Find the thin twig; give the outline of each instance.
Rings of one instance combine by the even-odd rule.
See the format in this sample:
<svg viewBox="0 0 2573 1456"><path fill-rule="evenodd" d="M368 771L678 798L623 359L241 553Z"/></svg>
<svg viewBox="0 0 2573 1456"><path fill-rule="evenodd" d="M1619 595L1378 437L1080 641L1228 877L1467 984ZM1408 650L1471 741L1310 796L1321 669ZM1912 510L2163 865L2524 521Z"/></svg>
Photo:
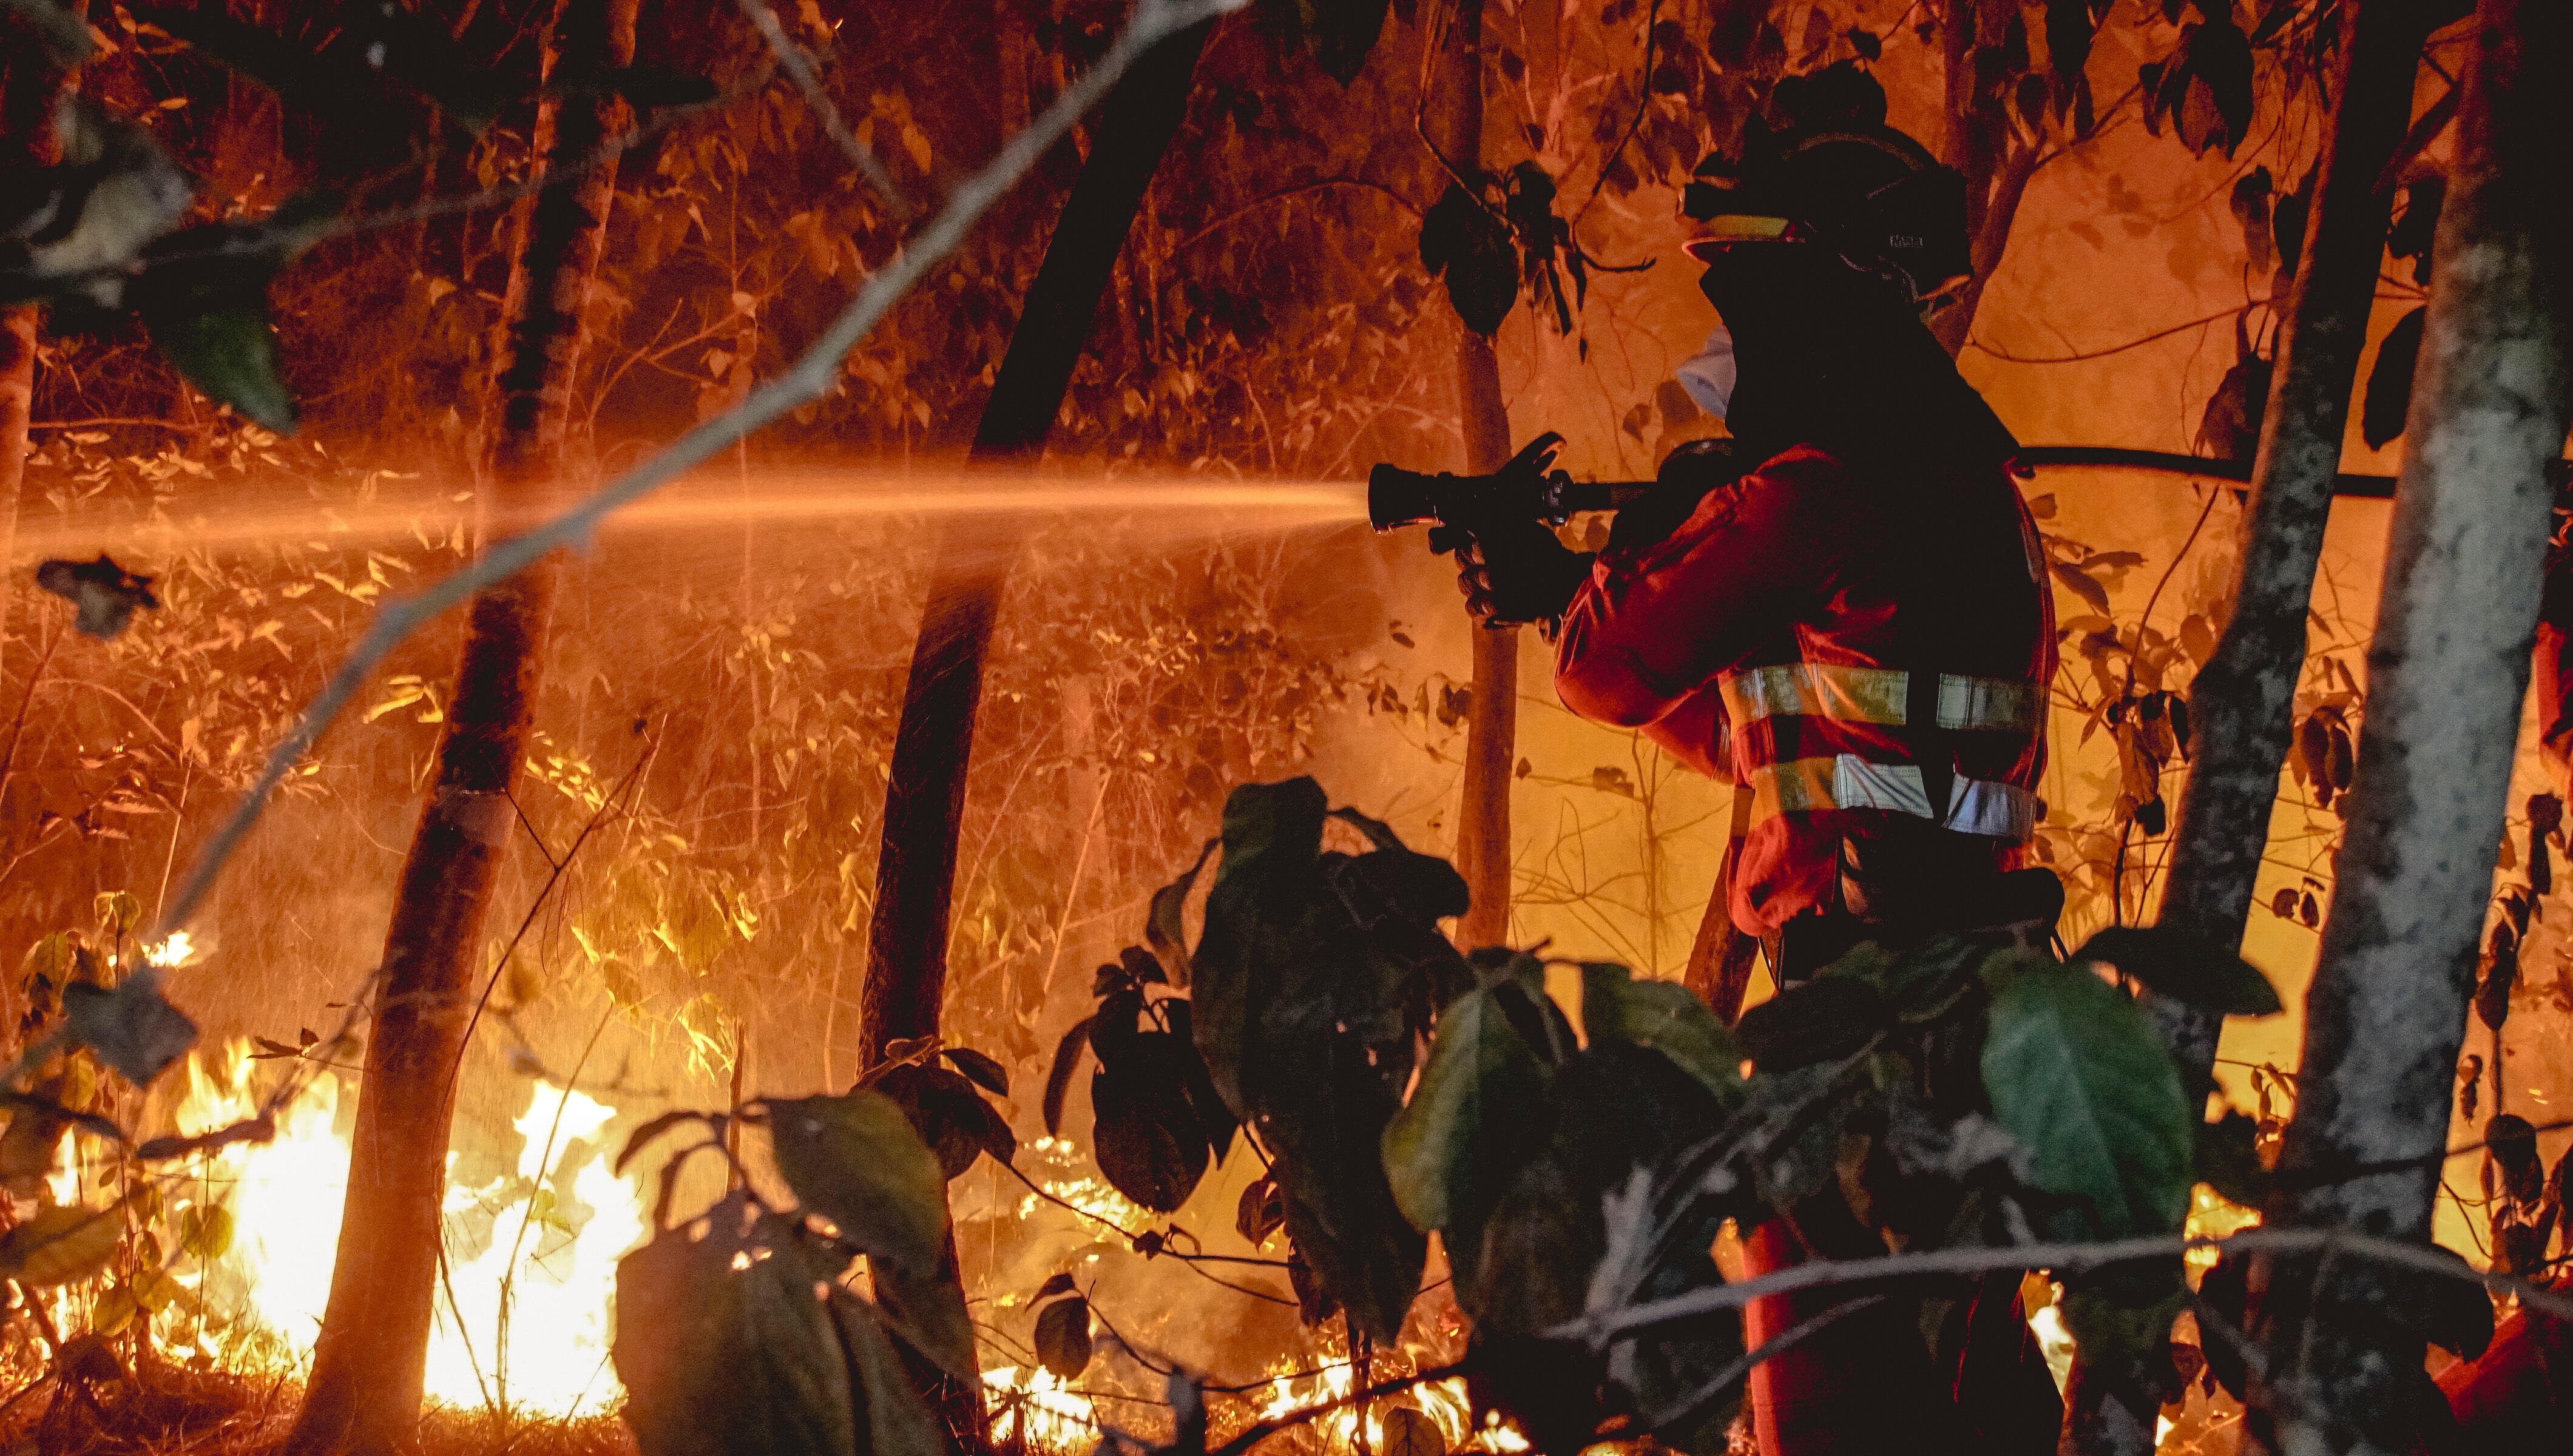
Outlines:
<svg viewBox="0 0 2573 1456"><path fill-rule="evenodd" d="M257 781L211 839L153 939L157 941L196 914L218 874L260 817L269 799L386 657L422 625L560 548L588 540L607 516L712 457L746 434L827 393L839 379L841 361L915 285L962 243L976 222L1009 191L1148 48L1170 34L1244 7L1250 0L1139 0L1126 31L1096 65L1057 97L1041 116L1009 141L991 163L961 183L938 213L882 272L875 275L807 351L783 374L754 388L741 403L688 431L660 452L533 529L495 543L478 559L415 594L389 601L295 725L277 744Z"/></svg>
<svg viewBox="0 0 2573 1456"><path fill-rule="evenodd" d="M832 141L886 203L897 222L909 222L918 212L885 168L882 162L857 138L825 88L809 54L788 37L774 9L764 0L737 0L740 8L762 35L768 47L795 84Z"/></svg>

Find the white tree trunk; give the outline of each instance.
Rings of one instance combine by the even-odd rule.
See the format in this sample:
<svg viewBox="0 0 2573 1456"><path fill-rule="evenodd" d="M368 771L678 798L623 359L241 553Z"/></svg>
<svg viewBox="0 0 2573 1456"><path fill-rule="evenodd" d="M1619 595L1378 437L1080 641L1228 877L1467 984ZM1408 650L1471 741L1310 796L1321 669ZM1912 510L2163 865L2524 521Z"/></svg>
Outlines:
<svg viewBox="0 0 2573 1456"><path fill-rule="evenodd" d="M2481 0L2446 208L2438 229L2424 342L2408 419L2377 630L2370 648L2367 717L2330 917L2310 993L2296 1116L2287 1133L2280 1170L2303 1189L2282 1194L2274 1218L2426 1241L2479 936L2486 914L2524 696L2553 493L2548 468L2561 452L2567 427L2561 150L2573 113L2561 70L2573 57L2573 7L2556 0ZM2382 1321L2428 1302L2411 1281L2342 1262L2273 1260L2250 1271L2269 1368L2251 1390L2274 1449L2292 1454L2406 1450L2423 1343ZM2405 1165L2405 1170L2348 1177L2352 1164Z"/></svg>

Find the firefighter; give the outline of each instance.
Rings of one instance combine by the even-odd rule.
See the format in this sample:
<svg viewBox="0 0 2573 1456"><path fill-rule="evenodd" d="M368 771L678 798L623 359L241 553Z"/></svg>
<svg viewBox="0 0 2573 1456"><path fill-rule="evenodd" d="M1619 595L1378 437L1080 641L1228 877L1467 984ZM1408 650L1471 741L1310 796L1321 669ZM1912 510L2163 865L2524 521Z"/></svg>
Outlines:
<svg viewBox="0 0 2573 1456"><path fill-rule="evenodd" d="M1604 551L1581 556L1535 521L1476 521L1453 535L1469 606L1501 620L1555 622L1558 695L1579 716L1640 730L1687 763L1736 786L1736 835L1726 874L1733 924L1762 940L1775 980L1794 985L1862 939L1899 944L1947 931L2054 920L2062 890L2049 874L2006 874L2042 816L2046 689L2055 665L2051 599L2035 530L2009 467L2018 444L1922 323L1968 273L1962 180L1884 122L1881 91L1872 103L1754 133L1734 158L1702 166L1687 208L1700 225L1687 247L1723 325L1718 342L1681 373L1693 396L1721 403L1731 440L1673 454L1648 500L1620 512ZM2007 1278L1961 1308L1927 1358L1914 1305L1891 1300L1840 1320L1753 1372L1749 1400L1766 1456L1947 1448L2033 1456L2054 1449L2062 1409ZM1834 1192L1758 1229L1747 1249L1756 1269L1883 1250ZM1751 1347L1833 1306L1827 1293L1763 1301L1745 1314Z"/></svg>

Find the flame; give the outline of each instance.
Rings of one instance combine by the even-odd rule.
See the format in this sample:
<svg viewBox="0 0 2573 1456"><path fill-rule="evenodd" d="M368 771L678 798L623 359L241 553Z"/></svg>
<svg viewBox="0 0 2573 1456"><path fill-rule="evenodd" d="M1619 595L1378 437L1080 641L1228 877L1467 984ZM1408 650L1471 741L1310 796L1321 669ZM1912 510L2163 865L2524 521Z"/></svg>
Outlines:
<svg viewBox="0 0 2573 1456"><path fill-rule="evenodd" d="M2208 1185L2200 1183L2193 1188L2191 1207L2184 1226L2185 1235L2191 1238L2221 1237L2260 1223L2260 1215L2257 1210L2233 1204L2219 1195ZM2184 1256L2185 1265L2192 1276L2201 1275L2214 1266L2219 1252L2209 1245L2188 1249Z"/></svg>
<svg viewBox="0 0 2573 1456"><path fill-rule="evenodd" d="M157 946L148 947L144 952L146 962L155 968L170 969L185 965L196 951L190 933L184 930L176 930Z"/></svg>
<svg viewBox="0 0 2573 1456"><path fill-rule="evenodd" d="M601 1408L622 1393L607 1360L614 1262L646 1236L648 1214L638 1190L609 1171L599 1136L616 1111L584 1094L539 1083L532 1107L513 1124L525 1143L514 1172L479 1186L451 1186L445 1201L447 1258L429 1354L426 1389L431 1399L456 1407L503 1403L515 1409L556 1415ZM273 1142L230 1145L203 1159L170 1198L172 1218L183 1226L191 1208L226 1207L232 1216L232 1246L200 1266L179 1324L194 1323L180 1343L227 1366L294 1368L307 1363L327 1300L347 1184L350 1138L337 1129L340 1083L325 1075L280 1112ZM176 1121L183 1132L199 1133L231 1123L256 1109L259 1063L247 1042L236 1042L212 1072L192 1060Z"/></svg>
<svg viewBox="0 0 2573 1456"><path fill-rule="evenodd" d="M1531 1449L1525 1438L1494 1412L1480 1431L1475 1428L1464 1379L1452 1378L1414 1386L1408 1394L1370 1402L1364 1410L1365 1450L1380 1451L1385 1447L1384 1415L1394 1407L1410 1405L1430 1417L1449 1451L1477 1450L1509 1456ZM1354 1362L1338 1356L1309 1371L1287 1356L1272 1363L1272 1374L1292 1376L1276 1382L1258 1418L1278 1419L1316 1405L1343 1399L1356 1390ZM1340 1406L1313 1420L1309 1426L1320 1434L1322 1448L1334 1452L1357 1451L1360 1414L1356 1406ZM1405 1372L1402 1357L1380 1357L1369 1372L1371 1382L1398 1377Z"/></svg>
<svg viewBox="0 0 2573 1456"><path fill-rule="evenodd" d="M1013 1449L1013 1442L1023 1439L1026 1450L1064 1452L1086 1450L1098 1443L1099 1425L1092 1400L1046 1369L1003 1366L984 1371L992 1443L996 1449Z"/></svg>

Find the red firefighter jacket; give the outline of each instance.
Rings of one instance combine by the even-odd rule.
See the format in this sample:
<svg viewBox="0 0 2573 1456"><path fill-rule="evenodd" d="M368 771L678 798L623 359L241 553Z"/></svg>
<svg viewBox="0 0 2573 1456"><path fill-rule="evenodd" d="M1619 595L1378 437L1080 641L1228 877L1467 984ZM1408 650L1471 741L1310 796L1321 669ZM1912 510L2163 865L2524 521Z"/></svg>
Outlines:
<svg viewBox="0 0 2573 1456"><path fill-rule="evenodd" d="M1863 837L1893 816L1913 816L2008 847L2028 840L2040 818L2047 685L2056 666L2052 607L2033 521L2006 471L1888 478L1804 444L1709 492L1677 530L1657 542L1603 552L1566 613L1558 639L1557 690L1568 708L1588 719L1638 729L1688 764L1751 792L1747 824L1729 865L1732 921L1747 934L1770 935L1798 912L1834 903L1843 837ZM1918 757L1926 751L1951 772L1945 815L1936 812ZM1936 671L1936 730L1913 729L1910 709L1933 701L1914 671Z"/></svg>

